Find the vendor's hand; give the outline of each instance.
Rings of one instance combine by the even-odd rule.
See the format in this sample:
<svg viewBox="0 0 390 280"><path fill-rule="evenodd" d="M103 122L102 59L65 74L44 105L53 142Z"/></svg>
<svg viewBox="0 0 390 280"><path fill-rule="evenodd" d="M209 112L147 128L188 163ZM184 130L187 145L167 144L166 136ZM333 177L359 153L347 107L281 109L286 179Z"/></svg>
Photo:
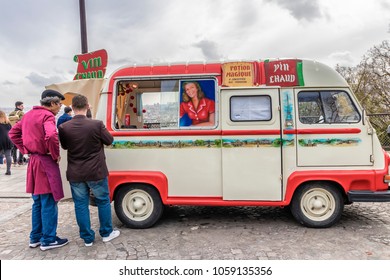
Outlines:
<svg viewBox="0 0 390 280"><path fill-rule="evenodd" d="M57 160L57 164L59 164L61 159L61 156L59 156Z"/></svg>

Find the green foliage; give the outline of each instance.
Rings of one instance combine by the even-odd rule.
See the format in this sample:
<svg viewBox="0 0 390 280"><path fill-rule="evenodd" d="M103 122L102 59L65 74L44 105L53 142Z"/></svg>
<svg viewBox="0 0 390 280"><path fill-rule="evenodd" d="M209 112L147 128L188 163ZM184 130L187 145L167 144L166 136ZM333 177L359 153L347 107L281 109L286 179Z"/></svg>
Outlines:
<svg viewBox="0 0 390 280"><path fill-rule="evenodd" d="M272 145L274 147L280 147L282 142L281 143L281 139L277 138L278 139L273 140Z"/></svg>
<svg viewBox="0 0 390 280"><path fill-rule="evenodd" d="M194 143L195 146L205 146L205 141L203 140L195 140Z"/></svg>
<svg viewBox="0 0 390 280"><path fill-rule="evenodd" d="M215 139L214 142L216 147L222 147L222 140L220 139Z"/></svg>

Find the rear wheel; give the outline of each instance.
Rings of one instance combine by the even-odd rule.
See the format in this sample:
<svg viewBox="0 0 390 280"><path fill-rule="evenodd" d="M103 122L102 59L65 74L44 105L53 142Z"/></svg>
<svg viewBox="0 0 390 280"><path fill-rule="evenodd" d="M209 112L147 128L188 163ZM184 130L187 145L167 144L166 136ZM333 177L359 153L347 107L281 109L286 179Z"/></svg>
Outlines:
<svg viewBox="0 0 390 280"><path fill-rule="evenodd" d="M154 187L147 185L131 185L122 187L116 194L114 204L116 214L121 222L128 227L138 229L152 227L159 219L163 212L163 205L158 191Z"/></svg>
<svg viewBox="0 0 390 280"><path fill-rule="evenodd" d="M311 183L303 186L296 191L291 203L291 212L295 219L302 224L308 227L321 228L329 227L338 222L341 217L344 206L342 195L334 186L323 183Z"/></svg>

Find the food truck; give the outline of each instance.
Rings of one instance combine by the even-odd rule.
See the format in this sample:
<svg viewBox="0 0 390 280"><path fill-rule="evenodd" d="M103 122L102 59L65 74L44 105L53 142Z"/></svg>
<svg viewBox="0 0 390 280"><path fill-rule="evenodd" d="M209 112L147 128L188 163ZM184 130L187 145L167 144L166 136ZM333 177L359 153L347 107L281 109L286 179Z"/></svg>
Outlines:
<svg viewBox="0 0 390 280"><path fill-rule="evenodd" d="M116 213L121 222L130 228L145 228L153 226L162 215L164 206L174 205L211 206L264 206L289 207L296 221L307 227L323 228L332 226L340 220L345 205L355 202L390 202L389 178L389 155L383 150L369 119L345 80L333 69L317 61L298 59L271 59L255 61L203 62L126 66L114 71L105 82L93 115L103 121L114 138L113 144L104 149L109 170L109 186Z"/></svg>

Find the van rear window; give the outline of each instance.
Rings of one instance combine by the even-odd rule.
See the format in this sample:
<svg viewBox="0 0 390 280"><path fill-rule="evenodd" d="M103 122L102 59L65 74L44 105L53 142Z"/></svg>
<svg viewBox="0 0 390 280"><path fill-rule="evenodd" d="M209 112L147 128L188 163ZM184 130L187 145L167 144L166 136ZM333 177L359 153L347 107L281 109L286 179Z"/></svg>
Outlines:
<svg viewBox="0 0 390 280"><path fill-rule="evenodd" d="M230 100L230 119L237 122L246 121L267 121L271 120L272 116L271 109L271 100L270 96L261 95L263 96L232 96Z"/></svg>

